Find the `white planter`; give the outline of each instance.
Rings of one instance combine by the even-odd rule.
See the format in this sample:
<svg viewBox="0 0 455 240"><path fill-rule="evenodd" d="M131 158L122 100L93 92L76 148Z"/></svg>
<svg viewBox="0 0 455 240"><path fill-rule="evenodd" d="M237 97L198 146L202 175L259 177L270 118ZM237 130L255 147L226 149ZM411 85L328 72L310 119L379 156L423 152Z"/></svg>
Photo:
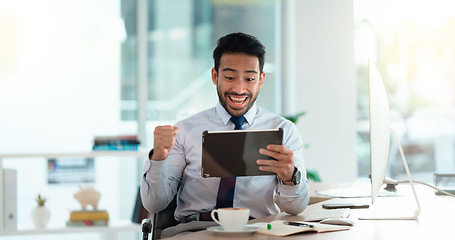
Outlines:
<svg viewBox="0 0 455 240"><path fill-rule="evenodd" d="M50 220L50 218L51 214L49 209L44 206L38 206L32 210L32 220L35 226L35 227L42 228L46 227Z"/></svg>

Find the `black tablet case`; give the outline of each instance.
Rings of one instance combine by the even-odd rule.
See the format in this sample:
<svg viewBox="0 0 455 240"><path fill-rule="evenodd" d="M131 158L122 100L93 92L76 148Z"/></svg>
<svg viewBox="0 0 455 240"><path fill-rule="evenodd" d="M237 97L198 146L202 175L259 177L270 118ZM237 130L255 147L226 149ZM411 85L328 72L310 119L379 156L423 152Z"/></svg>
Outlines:
<svg viewBox="0 0 455 240"><path fill-rule="evenodd" d="M224 177L245 176L268 175L276 175L272 172L259 171L257 162L255 161L259 159L273 159L273 158L260 154L258 149L265 148L269 144L274 144L281 145L283 137L283 128L278 129L256 130L241 130L219 131L204 131L202 135L203 139L202 144L202 166L201 173L203 177Z"/></svg>

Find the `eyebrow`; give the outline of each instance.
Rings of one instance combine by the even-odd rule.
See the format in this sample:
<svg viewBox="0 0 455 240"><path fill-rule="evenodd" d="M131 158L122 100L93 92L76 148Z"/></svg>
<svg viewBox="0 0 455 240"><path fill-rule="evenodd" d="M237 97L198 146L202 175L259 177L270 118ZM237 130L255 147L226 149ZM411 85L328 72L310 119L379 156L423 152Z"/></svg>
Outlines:
<svg viewBox="0 0 455 240"><path fill-rule="evenodd" d="M237 72L237 70L230 68L226 68L222 69L223 73L225 71L227 71ZM257 74L257 71L253 70L247 70L244 72L249 73L253 73Z"/></svg>

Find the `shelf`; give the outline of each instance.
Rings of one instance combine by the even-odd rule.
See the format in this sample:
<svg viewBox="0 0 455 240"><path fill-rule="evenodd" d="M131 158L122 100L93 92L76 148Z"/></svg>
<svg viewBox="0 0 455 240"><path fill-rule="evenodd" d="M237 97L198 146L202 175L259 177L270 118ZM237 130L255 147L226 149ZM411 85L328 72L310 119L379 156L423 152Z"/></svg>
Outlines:
<svg viewBox="0 0 455 240"><path fill-rule="evenodd" d="M20 225L17 230L12 231L8 230L4 230L4 221L3 217L5 210L3 204L0 204L0 236L11 235L20 235L41 234L64 233L95 232L101 232L107 234L128 231L141 231L140 224L136 224L129 221L112 222L107 226L79 227L53 226L46 228L35 228L31 227L22 228ZM133 150L115 151L117 150L107 151L98 151L76 152L33 153L21 153L17 154L11 153L0 153L0 179L3 179L3 159L14 158L43 158L48 159L66 157L87 157L91 158L107 156L122 157L135 157L147 159L148 151L141 149L137 151ZM0 200L3 200L5 192L4 194L3 182L0 186Z"/></svg>
<svg viewBox="0 0 455 240"><path fill-rule="evenodd" d="M112 150L114 151L90 151L86 152L60 153L36 153L14 154L0 154L0 158L29 158L33 157L44 158L48 158L69 157L88 157L111 156L120 156L143 157L147 157L148 153L147 151L141 151L143 150L135 151L116 151Z"/></svg>
<svg viewBox="0 0 455 240"><path fill-rule="evenodd" d="M126 232L130 231L133 232L141 232L141 225L136 223L132 223L131 221L126 220L124 221L118 221L110 222L108 226L95 226L79 227L53 226L46 228L32 228L34 227L19 228L18 230L10 231L12 230L4 231L0 231L0 236L17 235L23 235L44 234L67 233L75 233L92 232L103 233Z"/></svg>

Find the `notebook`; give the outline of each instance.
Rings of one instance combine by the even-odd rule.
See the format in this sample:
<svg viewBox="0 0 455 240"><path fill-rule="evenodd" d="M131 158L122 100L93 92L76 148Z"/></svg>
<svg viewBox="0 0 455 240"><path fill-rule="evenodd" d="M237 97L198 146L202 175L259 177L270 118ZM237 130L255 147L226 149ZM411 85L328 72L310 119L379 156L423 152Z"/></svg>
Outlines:
<svg viewBox="0 0 455 240"><path fill-rule="evenodd" d="M284 224L287 222L280 220L276 220L269 223L259 222L252 225L258 226L259 230L256 233L261 234L275 236L286 236L299 233L308 232L314 232L318 233L338 231L348 230L351 228L348 226L334 225L314 223L296 222L292 223L301 223L308 226L295 226Z"/></svg>
<svg viewBox="0 0 455 240"><path fill-rule="evenodd" d="M202 164L201 173L203 177L227 177L246 176L269 175L273 175L276 173L270 172L260 171L256 162L259 159L273 159L259 153L259 148L265 148L269 144L274 144L281 145L283 137L283 128L278 129L252 130L207 131L203 131L202 156Z"/></svg>

